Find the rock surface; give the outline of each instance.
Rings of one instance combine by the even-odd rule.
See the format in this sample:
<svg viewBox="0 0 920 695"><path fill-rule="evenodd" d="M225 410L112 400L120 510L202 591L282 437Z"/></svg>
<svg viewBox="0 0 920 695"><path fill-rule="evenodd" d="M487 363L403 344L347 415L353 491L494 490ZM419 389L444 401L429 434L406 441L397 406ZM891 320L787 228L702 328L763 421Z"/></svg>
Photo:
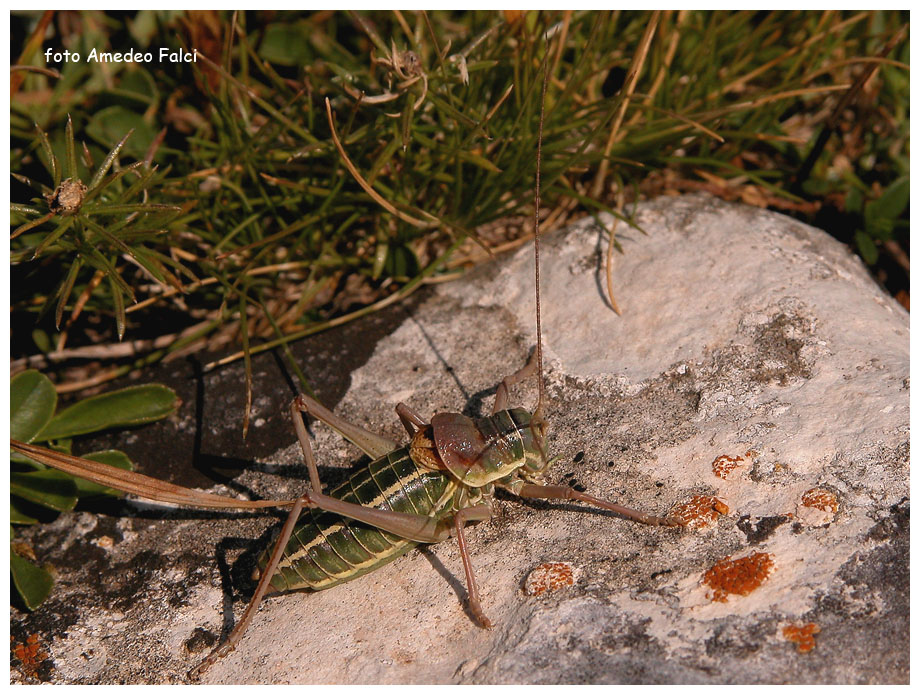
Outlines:
<svg viewBox="0 0 920 695"><path fill-rule="evenodd" d="M548 478L651 513L683 513L693 527L682 531L641 526L577 505L499 499L495 518L467 530L484 608L497 627L482 631L469 620L459 549L451 541L414 552L365 577L323 592L293 594L267 599L237 651L214 666L205 680L218 683L899 683L909 682L909 333L907 312L875 286L856 258L824 233L779 215L695 195L641 204L637 219L645 233L618 227L625 254L614 257L619 318L604 304L602 258L607 233L590 220L546 241L543 258L544 322L551 451L563 455ZM13 679L64 682L176 682L239 617L252 586L244 580L276 520L264 515L171 511L134 503L63 516L32 539L41 560L56 562L75 552L81 567L62 570L55 596L34 615L13 614L13 638L37 634L50 657L30 670L14 658ZM379 323L352 327L343 359L352 377L320 393L338 414L394 438L403 439L393 408L403 400L424 416L440 411L487 412L498 380L522 366L533 344L532 250L528 247L387 315L387 335L374 344L361 331L383 332ZM294 496L306 477L292 431L283 429L289 390L263 390L273 363L265 357L257 363L255 426L280 433L253 453L261 461L215 490L272 497ZM227 411L220 425L204 425L194 402L222 382L242 392L238 366L204 379L173 423L177 441L194 434L196 456L246 458L238 444L211 443L208 427L238 432L238 410ZM320 423L310 428L325 484L338 483L358 459L357 451ZM514 389L513 401L532 407L537 391L531 382ZM567 576L536 592L534 579L563 566ZM304 362L309 368L323 351L308 346Z"/></svg>

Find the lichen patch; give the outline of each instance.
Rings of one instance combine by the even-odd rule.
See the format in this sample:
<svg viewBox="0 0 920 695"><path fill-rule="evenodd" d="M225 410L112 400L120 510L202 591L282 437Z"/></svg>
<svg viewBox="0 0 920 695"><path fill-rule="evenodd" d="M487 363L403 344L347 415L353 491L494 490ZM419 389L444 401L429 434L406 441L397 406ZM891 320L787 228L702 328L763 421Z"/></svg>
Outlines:
<svg viewBox="0 0 920 695"><path fill-rule="evenodd" d="M821 628L815 623L812 622L803 624L791 624L787 625L782 628L782 634L783 638L796 644L797 650L801 653L807 653L814 649L816 645L815 635L821 632Z"/></svg>
<svg viewBox="0 0 920 695"><path fill-rule="evenodd" d="M732 473L737 469L741 467L749 460L744 456L731 456L726 453L715 458L711 465L713 474L717 477L723 480L727 480Z"/></svg>
<svg viewBox="0 0 920 695"><path fill-rule="evenodd" d="M687 528L694 529L704 528L716 523L720 515L725 515L729 513L729 507L723 502L714 496L698 495L685 502L674 506L669 513L669 517L682 521Z"/></svg>
<svg viewBox="0 0 920 695"><path fill-rule="evenodd" d="M103 535L95 539L91 539L90 542L99 547L103 549L109 550L113 548L115 544L113 538L107 535Z"/></svg>
<svg viewBox="0 0 920 695"><path fill-rule="evenodd" d="M821 488L812 488L803 494L801 500L802 505L815 508L827 512L835 514L839 508L839 504L836 495L831 491Z"/></svg>
<svg viewBox="0 0 920 695"><path fill-rule="evenodd" d="M710 588L709 598L713 601L726 602L729 594L746 596L761 586L773 571L775 566L772 555L768 553L756 552L745 557L734 559L727 557L717 563L704 574L702 582Z"/></svg>
<svg viewBox="0 0 920 695"><path fill-rule="evenodd" d="M34 633L29 635L24 643L17 643L13 636L10 637L12 655L19 660L19 668L23 675L31 682L46 680L41 677L40 669L49 656L38 634Z"/></svg>
<svg viewBox="0 0 920 695"><path fill-rule="evenodd" d="M820 526L831 523L839 510L839 502L837 496L833 491L824 488L816 487L810 489L803 493L796 511L796 516L805 523L812 526Z"/></svg>
<svg viewBox="0 0 920 695"><path fill-rule="evenodd" d="M538 566L531 571L524 582L524 591L527 595L536 596L546 593L560 590L574 584L575 578L575 573L573 565L567 562L547 562Z"/></svg>

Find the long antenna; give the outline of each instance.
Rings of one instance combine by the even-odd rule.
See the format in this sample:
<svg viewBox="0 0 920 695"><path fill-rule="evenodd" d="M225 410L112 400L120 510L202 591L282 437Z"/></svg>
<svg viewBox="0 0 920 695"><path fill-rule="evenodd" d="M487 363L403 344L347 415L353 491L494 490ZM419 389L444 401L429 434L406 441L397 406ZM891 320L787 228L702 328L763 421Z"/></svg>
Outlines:
<svg viewBox="0 0 920 695"><path fill-rule="evenodd" d="M542 146L545 111L545 98L548 80L549 54L549 46L547 42L547 53L544 59L544 71L540 105L536 160L536 173L534 215L534 236L535 282L536 328L537 337L536 352L539 374L538 386L539 390L538 404L534 412L535 416L542 415L545 389L543 365L541 308L540 279L540 230L539 226Z"/></svg>

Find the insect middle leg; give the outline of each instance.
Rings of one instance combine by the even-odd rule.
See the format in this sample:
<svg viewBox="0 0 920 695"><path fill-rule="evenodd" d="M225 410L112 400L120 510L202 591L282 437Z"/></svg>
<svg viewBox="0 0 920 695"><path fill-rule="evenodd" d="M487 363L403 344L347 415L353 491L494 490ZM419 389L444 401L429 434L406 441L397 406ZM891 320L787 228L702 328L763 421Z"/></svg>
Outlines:
<svg viewBox="0 0 920 695"><path fill-rule="evenodd" d="M507 376L502 380L497 388L495 400L493 406L492 415L509 408L510 402L509 392L511 387L531 376L537 374L538 368L538 358L537 351L534 350L528 360L524 367L511 375Z"/></svg>
<svg viewBox="0 0 920 695"><path fill-rule="evenodd" d="M399 402L396 407L398 417L410 436L413 436L418 428L423 428L429 424L405 403Z"/></svg>
<svg viewBox="0 0 920 695"><path fill-rule="evenodd" d="M455 525L455 531L463 564L468 590L468 596L470 611L480 626L487 629L493 627L492 623L483 613L480 602L478 588L468 551L463 529L467 521L480 520L486 520L492 517L492 511L490 506L486 504L461 509L454 517Z"/></svg>
<svg viewBox="0 0 920 695"><path fill-rule="evenodd" d="M449 537L450 524L435 518L358 505L322 494L318 471L307 432L300 415L301 411L309 408L308 412L320 411L317 417L339 431L347 431L351 435L369 434L381 441L389 441L335 416L317 403L302 394L292 402L291 411L295 427L310 477L312 490L304 495L305 506L338 514L365 523L407 539L425 543L435 543ZM394 443L381 456L397 447ZM336 420L334 426L328 419L330 415ZM347 436L350 441L356 441Z"/></svg>

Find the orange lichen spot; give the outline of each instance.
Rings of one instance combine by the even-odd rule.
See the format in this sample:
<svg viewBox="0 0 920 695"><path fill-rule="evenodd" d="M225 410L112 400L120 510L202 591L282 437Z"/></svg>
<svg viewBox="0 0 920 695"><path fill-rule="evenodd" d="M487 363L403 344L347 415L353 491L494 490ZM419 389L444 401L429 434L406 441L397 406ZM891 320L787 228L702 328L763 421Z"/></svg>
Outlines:
<svg viewBox="0 0 920 695"><path fill-rule="evenodd" d="M12 650L14 656L20 661L22 673L28 677L36 677L38 668L42 662L48 658L48 654L42 647L38 634L32 633L23 644L14 643ZM14 639L11 635L11 643Z"/></svg>
<svg viewBox="0 0 920 695"><path fill-rule="evenodd" d="M100 548L108 550L114 548L114 540L111 536L103 535L98 538L91 540L92 543Z"/></svg>
<svg viewBox="0 0 920 695"><path fill-rule="evenodd" d="M752 459L758 456L759 454L760 453L753 449L749 449L749 450L745 452L744 456L750 459Z"/></svg>
<svg viewBox="0 0 920 695"><path fill-rule="evenodd" d="M670 510L669 517L682 521L687 528L704 528L715 523L720 515L728 514L730 510L726 504L717 498L712 496L699 495L693 497L688 501L677 505Z"/></svg>
<svg viewBox="0 0 920 695"><path fill-rule="evenodd" d="M836 514L839 509L839 504L836 496L834 492L821 488L812 488L804 493L801 498L802 505L807 507L814 508L829 514Z"/></svg>
<svg viewBox="0 0 920 695"><path fill-rule="evenodd" d="M816 527L827 525L834 521L835 516L839 509L839 504L836 494L832 491L821 488L813 488L803 493L796 509L796 516L805 524Z"/></svg>
<svg viewBox="0 0 920 695"><path fill-rule="evenodd" d="M574 573L572 565L566 562L548 562L540 565L530 572L524 584L524 590L526 594L534 596L558 590L574 584Z"/></svg>
<svg viewBox="0 0 920 695"><path fill-rule="evenodd" d="M726 602L728 594L746 596L756 589L764 582L774 569L774 563L772 557L769 553L756 552L748 556L733 560L728 556L706 571L702 581L712 589L711 596L712 601Z"/></svg>
<svg viewBox="0 0 920 695"><path fill-rule="evenodd" d="M814 623L808 623L801 625L792 624L782 627L783 638L796 644L797 648L800 653L806 653L812 650L816 645L816 641L814 635L820 633L820 627Z"/></svg>
<svg viewBox="0 0 920 695"><path fill-rule="evenodd" d="M717 457L712 463L712 470L715 475L722 479L727 479L730 473L744 463L746 457L742 456L733 457L724 454Z"/></svg>

